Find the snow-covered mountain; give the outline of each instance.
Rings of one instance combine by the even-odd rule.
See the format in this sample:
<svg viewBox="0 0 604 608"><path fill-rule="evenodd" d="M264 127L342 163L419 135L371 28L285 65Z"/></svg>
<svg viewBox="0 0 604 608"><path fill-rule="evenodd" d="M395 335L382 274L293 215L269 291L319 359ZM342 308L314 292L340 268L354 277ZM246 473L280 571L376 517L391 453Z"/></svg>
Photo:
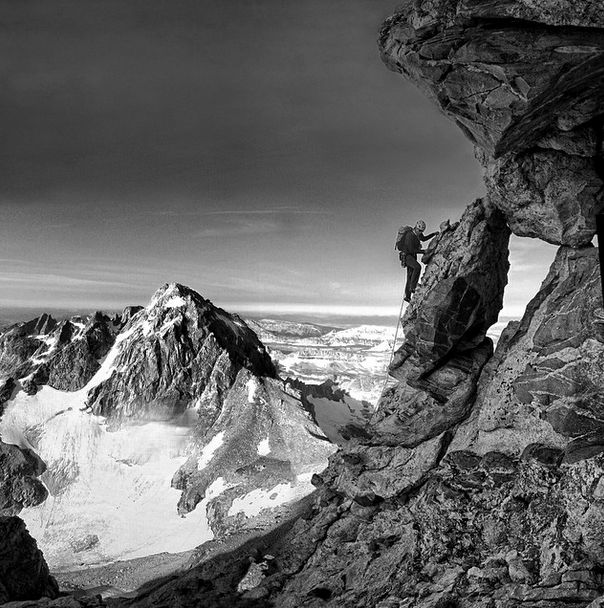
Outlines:
<svg viewBox="0 0 604 608"><path fill-rule="evenodd" d="M98 313L86 319L75 318L59 323L47 315L12 327L0 335L1 439L37 454L48 467L40 477L50 494L44 503L24 509L21 514L53 569L191 549L216 534L249 527L267 526L295 500L311 491L310 476L323 468L335 448L315 422L300 389L282 382L265 347L243 320L220 309L183 285L171 284L160 289L145 308L130 308L114 319Z"/></svg>
<svg viewBox="0 0 604 608"><path fill-rule="evenodd" d="M308 332L298 330L298 335L293 335L286 324L283 332L278 331L279 326L270 320L265 328L265 320L254 321L264 339L273 359L278 365L280 374L301 380L308 384L318 384L329 380L334 381L352 397L357 400L376 404L387 380L386 370L390 356L396 328L391 326L361 325L349 328L331 328L323 327L324 331L316 332L317 325L310 325ZM397 342L401 343L403 336L399 331ZM295 326L305 326L299 323Z"/></svg>

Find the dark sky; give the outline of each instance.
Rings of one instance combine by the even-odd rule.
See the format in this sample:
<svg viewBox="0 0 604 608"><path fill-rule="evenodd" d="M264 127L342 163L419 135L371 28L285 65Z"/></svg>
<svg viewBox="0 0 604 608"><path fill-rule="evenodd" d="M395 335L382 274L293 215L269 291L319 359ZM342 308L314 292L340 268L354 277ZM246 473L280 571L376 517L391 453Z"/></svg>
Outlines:
<svg viewBox="0 0 604 608"><path fill-rule="evenodd" d="M155 289L168 280L184 282L224 307L244 312L337 311L376 313L397 308L403 279L392 246L397 227L424 217L430 230L446 217L457 218L467 203L483 192L479 171L470 143L414 87L383 67L375 43L379 26L397 4L375 0L81 0L59 1L0 0L1 153L0 215L0 306L115 307L147 301ZM524 241L514 252L519 272L509 306L533 292L553 251Z"/></svg>

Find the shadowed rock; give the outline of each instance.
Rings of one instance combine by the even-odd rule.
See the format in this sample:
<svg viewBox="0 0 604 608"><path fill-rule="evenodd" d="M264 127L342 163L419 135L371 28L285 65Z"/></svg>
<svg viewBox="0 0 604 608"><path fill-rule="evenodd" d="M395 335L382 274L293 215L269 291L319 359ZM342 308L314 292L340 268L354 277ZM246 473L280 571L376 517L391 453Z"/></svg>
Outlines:
<svg viewBox="0 0 604 608"><path fill-rule="evenodd" d="M43 596L51 598L57 597L59 593L58 585L51 576L42 554L37 547L35 540L29 535L23 521L16 517L0 517L0 603L14 601L35 600Z"/></svg>
<svg viewBox="0 0 604 608"><path fill-rule="evenodd" d="M44 463L34 453L21 449L14 445L10 445L0 441L0 516L17 515L23 508L38 505L46 499L48 493L43 483L36 478L46 470Z"/></svg>

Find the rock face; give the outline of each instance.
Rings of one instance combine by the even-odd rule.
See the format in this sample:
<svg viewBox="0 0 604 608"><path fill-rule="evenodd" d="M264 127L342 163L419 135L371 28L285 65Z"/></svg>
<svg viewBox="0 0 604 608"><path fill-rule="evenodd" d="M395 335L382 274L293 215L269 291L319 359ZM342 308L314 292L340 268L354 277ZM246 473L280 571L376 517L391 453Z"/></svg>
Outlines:
<svg viewBox="0 0 604 608"><path fill-rule="evenodd" d="M564 2L552 0L537 3L514 0L483 2L463 0L438 0L434 2L412 2L408 0L393 17L386 22L380 34L381 55L389 68L406 76L426 92L480 149L479 156L484 166L490 200L502 210L515 234L522 236L536 236L555 244L578 246L590 242L595 232L594 214L604 203L596 160L601 154L602 115L604 111L604 46L602 8L599 2Z"/></svg>
<svg viewBox="0 0 604 608"><path fill-rule="evenodd" d="M46 499L48 492L42 483L36 478L45 471L45 464L32 452L22 450L16 446L7 444L0 440L0 516L17 515L22 508L39 504Z"/></svg>
<svg viewBox="0 0 604 608"><path fill-rule="evenodd" d="M50 575L48 568L41 553L38 549L35 541L28 533L23 522L17 517L8 517L0 516L0 579L0 603L12 601L35 600L43 596L51 598L57 597L59 593L58 585Z"/></svg>
<svg viewBox="0 0 604 608"><path fill-rule="evenodd" d="M65 320L59 323L47 314L26 323L20 323L7 329L0 337L0 372L14 380L19 379L23 388L30 394L35 394L39 386L47 384L59 390L75 391L84 387L100 367L99 361L107 354L121 326L121 320L112 321L104 314L96 312L85 322Z"/></svg>
<svg viewBox="0 0 604 608"><path fill-rule="evenodd" d="M502 305L504 287L507 281L507 261L509 232L502 214L487 202L479 199L467 209L458 225L443 235L432 254L420 287L403 319L405 341L392 362L390 374L400 381L398 385L386 391L378 405L372 428L376 443L413 447L448 430L467 415L474 401L479 374L492 352L492 344L486 333L490 325L495 322Z"/></svg>
<svg viewBox="0 0 604 608"><path fill-rule="evenodd" d="M591 247L578 250L563 247L559 251L549 273L536 297L531 301L521 322L510 325L502 336L494 357L488 364L481 379L476 403L471 418L459 428L452 449L471 449L478 453L496 449L518 456L528 443L542 443L568 451L568 458L578 459L577 448L590 438L601 437L604 430L604 327L598 322L596 313L601 307L601 285L597 249ZM595 453L593 444L588 453Z"/></svg>
<svg viewBox="0 0 604 608"><path fill-rule="evenodd" d="M37 505L44 501L49 493L37 477L45 471L45 465L35 454L0 441L0 603L22 600L35 600L43 596L54 598L58 595L58 587L56 581L51 577L45 560L34 539L29 535L23 521L15 516L25 507Z"/></svg>

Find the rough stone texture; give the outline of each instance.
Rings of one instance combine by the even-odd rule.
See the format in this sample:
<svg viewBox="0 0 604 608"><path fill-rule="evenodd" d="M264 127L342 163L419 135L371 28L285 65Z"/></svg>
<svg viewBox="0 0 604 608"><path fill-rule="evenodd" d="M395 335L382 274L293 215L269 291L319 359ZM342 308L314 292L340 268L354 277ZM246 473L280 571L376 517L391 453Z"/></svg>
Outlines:
<svg viewBox="0 0 604 608"><path fill-rule="evenodd" d="M427 472L437 464L451 438L444 434L424 442L415 449L406 448L401 446L392 447L386 446L349 446L338 451L330 460L329 467L313 480L315 485L328 487L334 492L347 496L364 505L374 504L408 491L422 482Z"/></svg>
<svg viewBox="0 0 604 608"><path fill-rule="evenodd" d="M11 398L15 388L16 384L12 377L7 377L0 380L0 417L3 410L4 404Z"/></svg>
<svg viewBox="0 0 604 608"><path fill-rule="evenodd" d="M35 600L43 596L53 598L58 595L58 586L50 574L42 553L38 550L35 540L30 537L22 520L15 516L22 508L37 505L45 500L48 493L44 485L37 478L46 468L43 462L32 452L0 441L0 604L15 600Z"/></svg>
<svg viewBox="0 0 604 608"><path fill-rule="evenodd" d="M595 160L601 156L602 121L598 117L604 113L604 41L601 2L545 0L541 2L507 0L503 2L466 0L439 0L419 2L407 0L393 17L386 22L380 34L380 46L383 58L388 67L410 79L429 95L480 149L479 155L485 167L489 197L505 214L514 233L539 237L552 243L576 246L588 243L595 233L594 212L604 207L604 200Z"/></svg>
<svg viewBox="0 0 604 608"><path fill-rule="evenodd" d="M105 356L113 344L120 322L115 323L102 313L98 312L92 315L83 326L78 318L79 327L68 319L59 323L46 313L35 319L9 327L4 333L0 334L0 372L21 380L22 387L30 394L36 394L38 385L47 384L59 390L79 390L86 384L100 367L99 360Z"/></svg>
<svg viewBox="0 0 604 608"><path fill-rule="evenodd" d="M601 287L597 249L590 247L579 250L561 247L539 292L529 304L522 321L507 328L501 336L495 355L486 367L479 386L477 399L471 417L458 430L451 449L469 449L481 453L495 449L517 455L530 443L541 443L574 451L592 434L601 437L604 430L604 327L597 321L596 312L601 306Z"/></svg>
<svg viewBox="0 0 604 608"><path fill-rule="evenodd" d="M4 376L20 377L26 374L31 370L32 366L30 359L43 345L42 341L28 335L27 330L21 325L17 325L9 328L0 335L0 373Z"/></svg>
<svg viewBox="0 0 604 608"><path fill-rule="evenodd" d="M81 332L76 333L73 324L68 321L63 325L57 339L57 352L49 357L44 365L48 373L48 385L60 390L74 391L83 388L94 375L100 367L99 361L106 355L114 342L117 328L107 316L100 312L95 312L89 319Z"/></svg>
<svg viewBox="0 0 604 608"><path fill-rule="evenodd" d="M80 339L68 344L47 362L46 367L48 371L48 385L59 390L71 391L78 390L84 387L101 366L91 353L88 344L84 339Z"/></svg>
<svg viewBox="0 0 604 608"><path fill-rule="evenodd" d="M221 412L222 396L234 383L240 370L244 368L259 376L275 377L276 370L264 346L242 320L214 306L194 291L182 285L170 284L157 291L148 307L133 316L122 329L118 348L109 377L89 392L88 403L94 413L111 418L116 424L125 419L168 419L181 412L192 402L197 401L201 424L208 430Z"/></svg>
<svg viewBox="0 0 604 608"><path fill-rule="evenodd" d="M395 357L389 370L400 383L385 392L380 401L372 426L373 442L412 447L449 429L468 414L474 400L478 375L492 352L492 343L485 335L501 309L508 265L507 261L509 232L499 211L480 198L467 209L458 225L444 234L432 252L421 285L403 319L405 340Z"/></svg>
<svg viewBox="0 0 604 608"><path fill-rule="evenodd" d="M184 514L192 510L204 498L209 487L219 478L226 489L209 502L207 511L210 525L215 534L226 535L248 528L265 529L289 514L288 500L283 507L280 501L270 499L281 485L301 487L298 496L309 492L305 484L300 485L296 478L323 470L329 456L336 448L317 427L311 416L302 406L300 394L290 388L287 392L281 380L254 376L249 370L243 368L226 394L217 419L209 431L205 431L205 422L201 419L198 431L198 446L174 477L172 485L184 491L179 502L179 511ZM248 514L243 510L232 509L234 500L252 496L267 505L256 515ZM213 439L217 446L210 457L203 457Z"/></svg>
<svg viewBox="0 0 604 608"><path fill-rule="evenodd" d="M39 504L45 500L48 493L42 482L36 478L47 469L44 464L34 453L0 441L0 516L16 515L22 508Z"/></svg>
<svg viewBox="0 0 604 608"><path fill-rule="evenodd" d="M27 600L34 600L43 596L54 598L58 596L59 589L56 582L51 576L42 554L38 549L35 540L31 538L22 520L16 517L0 517L0 605L10 601Z"/></svg>

